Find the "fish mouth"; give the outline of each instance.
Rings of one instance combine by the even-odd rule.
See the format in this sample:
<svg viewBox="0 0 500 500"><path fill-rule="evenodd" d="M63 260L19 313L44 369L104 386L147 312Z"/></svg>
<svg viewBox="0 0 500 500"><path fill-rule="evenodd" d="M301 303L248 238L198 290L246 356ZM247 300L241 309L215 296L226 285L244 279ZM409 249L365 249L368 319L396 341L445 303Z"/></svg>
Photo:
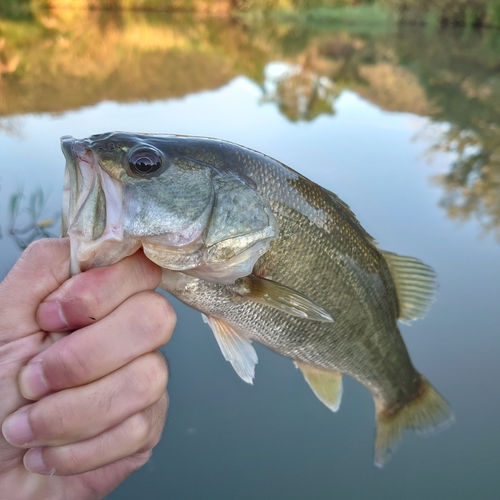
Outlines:
<svg viewBox="0 0 500 500"><path fill-rule="evenodd" d="M141 245L138 240L123 237L123 185L108 175L100 165L95 155L86 140L78 140L70 136L63 136L61 140L61 147L66 160L61 229L62 236L69 236L71 249L70 264L71 275L77 274L93 267L100 267L112 264L135 252Z"/></svg>

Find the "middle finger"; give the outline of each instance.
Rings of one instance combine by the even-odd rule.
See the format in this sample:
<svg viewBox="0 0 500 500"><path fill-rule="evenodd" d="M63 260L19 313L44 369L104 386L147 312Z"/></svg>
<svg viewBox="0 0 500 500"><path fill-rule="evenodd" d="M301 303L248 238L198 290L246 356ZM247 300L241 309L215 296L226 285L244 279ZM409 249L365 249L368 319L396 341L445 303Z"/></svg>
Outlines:
<svg viewBox="0 0 500 500"><path fill-rule="evenodd" d="M165 297L156 292L146 291L137 294L129 298L110 314L97 323L76 331L66 336L32 359L21 372L19 379L20 392L28 399L36 400L52 392L89 383L125 365L142 354L155 350L169 341L176 321L175 312Z"/></svg>

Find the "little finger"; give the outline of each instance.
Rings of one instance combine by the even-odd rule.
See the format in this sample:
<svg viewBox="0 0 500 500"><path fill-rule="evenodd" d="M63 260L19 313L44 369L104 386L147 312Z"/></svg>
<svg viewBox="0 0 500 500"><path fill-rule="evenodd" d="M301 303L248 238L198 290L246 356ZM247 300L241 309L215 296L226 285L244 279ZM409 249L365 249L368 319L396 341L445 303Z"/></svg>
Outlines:
<svg viewBox="0 0 500 500"><path fill-rule="evenodd" d="M165 420L167 408L167 398L166 393L157 403L130 417L118 425L99 435L84 441L55 447L32 448L24 455L24 463L27 470L41 474L52 474L64 476L83 473L100 468L108 464L140 452L150 451L159 441Z"/></svg>

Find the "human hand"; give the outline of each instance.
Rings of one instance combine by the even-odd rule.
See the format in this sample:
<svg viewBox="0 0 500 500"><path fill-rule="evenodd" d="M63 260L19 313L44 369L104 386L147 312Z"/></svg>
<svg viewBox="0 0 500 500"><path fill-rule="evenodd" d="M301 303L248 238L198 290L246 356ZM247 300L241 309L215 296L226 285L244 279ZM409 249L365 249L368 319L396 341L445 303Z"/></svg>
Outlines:
<svg viewBox="0 0 500 500"><path fill-rule="evenodd" d="M161 270L140 252L109 267L94 269L69 278L69 240L53 239L34 242L24 253L0 286L0 420L3 424L0 439L0 489L2 500L64 499L79 500L104 497L132 472L147 462L161 435L168 405L166 387L168 372L164 357L155 350L169 340L175 324L175 313L165 298L153 291L161 281Z"/></svg>

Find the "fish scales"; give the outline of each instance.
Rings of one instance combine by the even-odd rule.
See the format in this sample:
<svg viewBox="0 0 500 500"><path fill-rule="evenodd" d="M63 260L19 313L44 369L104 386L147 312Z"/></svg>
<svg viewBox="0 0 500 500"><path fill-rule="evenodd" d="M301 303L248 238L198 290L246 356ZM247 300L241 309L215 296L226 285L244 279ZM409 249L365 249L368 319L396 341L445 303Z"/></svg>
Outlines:
<svg viewBox="0 0 500 500"><path fill-rule="evenodd" d="M384 260L360 225L341 204L333 205L331 196L325 190L270 158L261 159L257 153L237 154L234 160L229 150L225 155L226 165L242 164L263 195L270 200L280 228L280 238L271 244L269 251L257 261L253 272L303 292L330 312L335 319L334 323L310 323L250 301L245 304L237 302L232 312L217 308L217 315L229 318L236 324L245 324L245 328L251 338L288 357L316 364L348 374L368 386L388 404L399 405L414 396L417 374L411 363L397 326L397 300L393 283ZM305 206L311 213L318 212L325 214L320 224L306 214ZM314 336L314 346L307 342ZM256 307L255 313L245 311ZM354 302L360 308L352 308ZM336 293L340 286L342 293Z"/></svg>
<svg viewBox="0 0 500 500"><path fill-rule="evenodd" d="M335 195L281 163L261 153L227 142L213 139L120 132L94 136L81 141L66 137L61 140L67 163L63 217L63 234L69 234L72 244L72 271L77 272L96 266L111 264L142 247L146 255L164 269L162 287L204 314L226 358L245 381L252 382L257 356L250 341L256 341L294 361L319 399L336 412L342 391L341 374L350 375L368 388L374 397L378 427L375 448L376 464L384 464L405 428L428 430L451 420L452 414L446 402L414 368L398 328L397 319L408 321L423 316L432 302L435 290L435 272L419 261L380 250L347 206ZM82 214L103 213L92 206L92 199L106 199L105 223L95 215L84 218ZM95 177L93 192L75 179Z"/></svg>
<svg viewBox="0 0 500 500"><path fill-rule="evenodd" d="M254 272L258 275L268 276L276 281L303 292L330 312L335 319L333 323L312 323L258 303L242 300L221 302L222 295L234 296L230 286L220 288L210 283L200 283L197 291L183 300L206 314L225 318L232 324L242 326L249 337L290 358L308 362L349 374L371 388L388 403L392 404L410 398L414 391L416 373L409 359L403 342L397 329L395 316L389 313L383 299L383 283L376 279L367 292L364 273L354 268L348 260L332 259L336 255L342 254L340 249L328 249L325 234L312 223L309 231L298 233L297 228L309 222L301 215L294 212L279 219L280 227L280 238L257 263ZM302 269L299 276L290 259L296 260ZM199 295L204 286L208 290L206 295ZM343 292L335 293L341 283ZM306 280L307 276L315 276L314 281ZM358 304L360 308L353 310L352 303ZM314 254L310 251L316 248L321 249Z"/></svg>

